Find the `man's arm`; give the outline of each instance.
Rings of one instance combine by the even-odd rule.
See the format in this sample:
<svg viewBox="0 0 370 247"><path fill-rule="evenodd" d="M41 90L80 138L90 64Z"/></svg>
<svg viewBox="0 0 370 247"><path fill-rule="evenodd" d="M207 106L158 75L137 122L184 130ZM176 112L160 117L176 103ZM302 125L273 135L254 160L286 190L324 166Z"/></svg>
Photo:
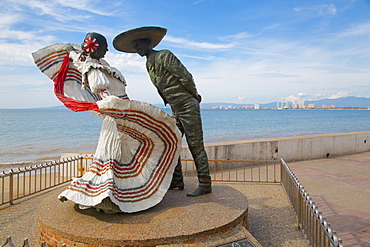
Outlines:
<svg viewBox="0 0 370 247"><path fill-rule="evenodd" d="M165 50L162 55L161 58L163 62L163 66L176 77L177 77L182 84L186 89L189 92L200 102L202 97L198 94L192 75L181 62L172 52Z"/></svg>

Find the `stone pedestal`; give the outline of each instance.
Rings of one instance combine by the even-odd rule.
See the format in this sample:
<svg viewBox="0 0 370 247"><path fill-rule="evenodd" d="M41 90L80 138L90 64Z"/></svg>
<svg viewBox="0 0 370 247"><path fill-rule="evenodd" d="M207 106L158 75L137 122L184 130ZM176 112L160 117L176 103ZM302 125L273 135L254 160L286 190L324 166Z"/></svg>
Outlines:
<svg viewBox="0 0 370 247"><path fill-rule="evenodd" d="M174 190L168 192L162 202L148 210L132 214L118 214L108 215L93 209L81 210L73 202L69 201L62 203L56 197L61 191L56 191L40 204L39 211L39 241L45 241L48 246L60 246L64 243L68 246L90 247L95 246L156 246L160 245L169 246L215 246L247 238L259 246L247 230L248 220L248 205L247 198L240 192L224 184L213 184L213 193L195 198L186 197L186 193L195 189L197 185L196 179L185 179L186 190L182 191Z"/></svg>

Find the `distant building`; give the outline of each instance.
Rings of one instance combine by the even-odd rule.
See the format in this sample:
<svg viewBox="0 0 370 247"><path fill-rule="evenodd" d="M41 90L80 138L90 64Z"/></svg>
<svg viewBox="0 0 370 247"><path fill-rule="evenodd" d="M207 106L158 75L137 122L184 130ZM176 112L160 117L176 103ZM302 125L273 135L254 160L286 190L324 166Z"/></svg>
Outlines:
<svg viewBox="0 0 370 247"><path fill-rule="evenodd" d="M284 102L277 102L277 109L303 109L305 108L304 103L306 103L302 100L303 101L298 101L290 102L292 101Z"/></svg>
<svg viewBox="0 0 370 247"><path fill-rule="evenodd" d="M293 103L291 102L278 102L277 104L277 108L280 109L292 109L293 107Z"/></svg>
<svg viewBox="0 0 370 247"><path fill-rule="evenodd" d="M239 109L254 109L254 106L244 106Z"/></svg>
<svg viewBox="0 0 370 247"><path fill-rule="evenodd" d="M300 101L294 101L292 105L292 108L295 109L303 109L305 108L304 103L304 101L302 100Z"/></svg>
<svg viewBox="0 0 370 247"><path fill-rule="evenodd" d="M307 108L310 109L314 109L315 108L315 104L308 104Z"/></svg>
<svg viewBox="0 0 370 247"><path fill-rule="evenodd" d="M327 109L335 109L336 107L334 105L328 106L324 104L323 106L322 104L322 108Z"/></svg>
<svg viewBox="0 0 370 247"><path fill-rule="evenodd" d="M254 109L260 109L260 105L257 103L254 104Z"/></svg>

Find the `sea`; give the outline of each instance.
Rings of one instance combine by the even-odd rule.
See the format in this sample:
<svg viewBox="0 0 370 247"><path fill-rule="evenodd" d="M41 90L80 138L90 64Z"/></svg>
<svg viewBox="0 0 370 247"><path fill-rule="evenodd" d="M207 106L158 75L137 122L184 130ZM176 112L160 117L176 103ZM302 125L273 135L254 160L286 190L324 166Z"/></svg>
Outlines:
<svg viewBox="0 0 370 247"><path fill-rule="evenodd" d="M58 159L61 153L70 152L93 151L97 146L102 120L89 112L74 112L68 109L39 108L37 109L0 109L0 170L7 170L13 167L38 164ZM370 110L320 110L312 109L308 110L246 109L205 109L201 110L203 125L204 141L208 143L281 137L303 136L321 134L370 131ZM170 108L162 108L166 112L171 115Z"/></svg>

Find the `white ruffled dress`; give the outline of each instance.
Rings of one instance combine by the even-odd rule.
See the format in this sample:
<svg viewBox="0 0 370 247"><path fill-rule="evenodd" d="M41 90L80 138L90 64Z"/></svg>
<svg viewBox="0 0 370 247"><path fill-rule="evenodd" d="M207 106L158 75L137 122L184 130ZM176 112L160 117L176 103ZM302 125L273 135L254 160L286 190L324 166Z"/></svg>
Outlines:
<svg viewBox="0 0 370 247"><path fill-rule="evenodd" d="M81 208L95 207L102 209L106 212L121 212L132 213L144 210L154 206L160 202L168 190L181 148L181 135L173 118L158 108L144 102L129 100L125 91L126 82L121 73L102 59L98 60L89 58L84 62L79 61L77 52L71 51L70 56L73 60L73 64L82 74L82 87L90 90L94 95L102 98L96 102L99 107L99 113L95 112L103 121L98 144L93 161L87 172L81 178L74 178L70 186L57 197L63 200L67 199L79 204ZM64 88L65 94L72 98L81 100L81 90L75 82L67 79Z"/></svg>

